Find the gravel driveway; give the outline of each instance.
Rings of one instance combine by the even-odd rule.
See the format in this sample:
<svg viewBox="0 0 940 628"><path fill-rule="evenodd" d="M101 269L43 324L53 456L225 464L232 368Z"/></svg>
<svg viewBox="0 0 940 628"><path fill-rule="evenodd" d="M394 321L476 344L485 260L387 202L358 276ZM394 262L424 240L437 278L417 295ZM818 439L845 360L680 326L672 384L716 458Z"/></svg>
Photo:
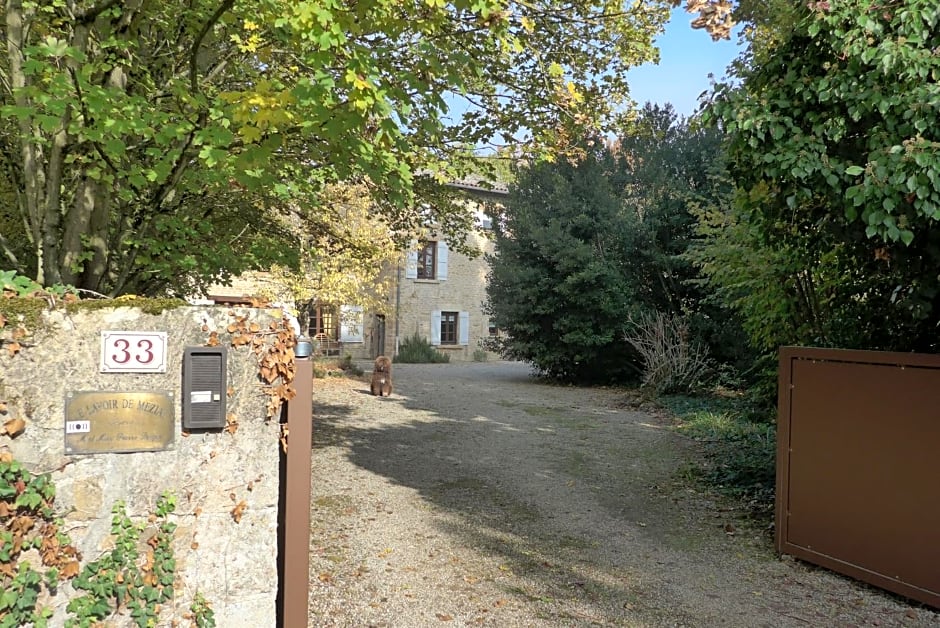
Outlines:
<svg viewBox="0 0 940 628"><path fill-rule="evenodd" d="M533 379L524 365L504 362L433 365L394 365L395 391L389 399L370 396L367 382L336 378L316 380L311 553L310 626L739 626L743 627L836 626L940 626L940 614L801 562L774 557L770 535L739 521L734 511L690 488L681 471L698 453L696 445L671 431L663 418L623 408L623 391L554 386Z"/></svg>

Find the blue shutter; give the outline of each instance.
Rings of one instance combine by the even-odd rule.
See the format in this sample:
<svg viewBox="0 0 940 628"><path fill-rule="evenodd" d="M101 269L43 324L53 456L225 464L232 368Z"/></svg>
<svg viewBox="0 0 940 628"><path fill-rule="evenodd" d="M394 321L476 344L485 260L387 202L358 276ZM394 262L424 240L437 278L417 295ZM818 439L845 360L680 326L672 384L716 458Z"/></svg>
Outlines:
<svg viewBox="0 0 940 628"><path fill-rule="evenodd" d="M465 346L469 344L469 313L464 311L459 313L458 326L459 344Z"/></svg>
<svg viewBox="0 0 940 628"><path fill-rule="evenodd" d="M442 320L441 311L437 310L431 312L431 345L438 346L441 344L441 322Z"/></svg>
<svg viewBox="0 0 940 628"><path fill-rule="evenodd" d="M448 273L448 244L444 241L438 241L437 246L437 254L438 258L437 263L437 273L436 278L439 280L446 280Z"/></svg>

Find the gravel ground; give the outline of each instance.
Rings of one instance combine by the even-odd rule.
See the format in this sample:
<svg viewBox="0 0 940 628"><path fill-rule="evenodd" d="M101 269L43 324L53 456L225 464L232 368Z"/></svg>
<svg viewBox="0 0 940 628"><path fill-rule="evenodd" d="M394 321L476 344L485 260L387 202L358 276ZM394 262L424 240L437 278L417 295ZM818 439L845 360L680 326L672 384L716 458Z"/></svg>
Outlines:
<svg viewBox="0 0 940 628"><path fill-rule="evenodd" d="M395 392L387 399L370 396L367 381L334 378L315 381L310 626L696 626L786 627L795 626L940 626L940 614L811 565L773 555L771 535L748 524L728 505L700 493L683 480L682 470L698 453L696 445L671 431L663 418L625 408L623 391L552 386L533 379L524 365L505 362L433 365L394 365Z"/></svg>

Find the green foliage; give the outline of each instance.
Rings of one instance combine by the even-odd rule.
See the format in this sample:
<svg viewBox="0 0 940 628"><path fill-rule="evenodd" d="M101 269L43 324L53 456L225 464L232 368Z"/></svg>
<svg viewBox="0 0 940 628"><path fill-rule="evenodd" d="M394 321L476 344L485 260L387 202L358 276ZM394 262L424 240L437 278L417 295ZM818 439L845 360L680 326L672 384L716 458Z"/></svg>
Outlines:
<svg viewBox="0 0 940 628"><path fill-rule="evenodd" d="M296 265L300 244L285 213L301 212L327 234L340 219L318 202L325 185L338 182L367 182L382 218L404 238L428 219L415 194L493 165L473 158L472 147L527 136L525 153L536 158L566 152L577 129L614 130L627 119L627 68L657 57L651 40L668 18L670 1L654 0L612 12L609 0L513 2L482 0L452 2L232 0L186 4L151 2L14 2L7 7L6 53L0 61L0 160L0 249L6 264L44 284L68 283L105 294L189 292L246 269ZM469 220L444 212L434 217L456 243Z"/></svg>
<svg viewBox="0 0 940 628"><path fill-rule="evenodd" d="M190 607L190 612L192 617L192 621L196 628L216 628L214 612L210 604L201 593L197 591Z"/></svg>
<svg viewBox="0 0 940 628"><path fill-rule="evenodd" d="M397 355L394 356L393 361L397 363L448 363L450 360L450 356L434 348L430 342L415 332L413 336L406 338L401 342Z"/></svg>
<svg viewBox="0 0 940 628"><path fill-rule="evenodd" d="M687 326L690 339L703 344L717 363L744 373L751 368L755 356L741 332L741 321L714 294L714 287L702 282L702 270L688 252L700 244L699 216L703 209L723 205L728 201L731 185L726 173L721 147L722 136L719 131L678 116L670 105L662 106L648 104L642 109L634 130L618 141L618 169L614 181L625 203L625 218L633 235L630 245L629 280L635 287L637 298L646 313L682 318Z"/></svg>
<svg viewBox="0 0 940 628"><path fill-rule="evenodd" d="M168 519L175 510L175 497L165 492L158 500L154 514L159 520L155 530L144 523L136 523L127 516L124 503L120 501L113 506L111 531L114 536L114 548L101 558L86 565L73 582L74 589L86 593L69 601L67 608L70 615L66 625L86 627L103 620L119 609L127 608L136 625L141 627L154 626L158 622L159 606L172 599L176 564L171 545L176 525ZM147 548L142 556L140 547Z"/></svg>
<svg viewBox="0 0 940 628"><path fill-rule="evenodd" d="M478 362L485 362L488 358L488 354L485 349L477 349L473 351L472 357L473 361Z"/></svg>
<svg viewBox="0 0 940 628"><path fill-rule="evenodd" d="M737 322L721 305L708 301L708 286L701 284L698 268L684 255L697 237L693 207L719 200L726 184L720 177L719 134L679 118L671 108L646 105L631 132L610 148L593 145L577 163L540 164L521 170L504 211L496 218L496 255L491 258L487 308L493 322L507 334L488 343L506 357L525 360L547 375L580 382L623 381L638 378L643 367L639 353L623 336L627 321L656 313L687 320L689 334L708 346L719 361L737 364L748 357L740 344L726 342L727 337L741 336Z"/></svg>
<svg viewBox="0 0 940 628"><path fill-rule="evenodd" d="M753 416L753 406L745 399L738 398L665 396L658 400L678 418L678 431L704 444L706 457L705 464L695 471L707 485L722 493L746 501L755 512L766 514L772 512L774 503L775 481L776 437L775 425L766 421L766 416Z"/></svg>
<svg viewBox="0 0 940 628"><path fill-rule="evenodd" d="M5 292L7 291L11 292L17 296L27 296L38 291L42 290L42 286L29 278L18 274L14 271L0 271L0 289Z"/></svg>
<svg viewBox="0 0 940 628"><path fill-rule="evenodd" d="M607 176L615 164L609 149L595 145L577 163L538 164L521 170L504 209L494 222L496 253L490 257L486 309L492 323L506 334L488 341L488 346L507 358L527 361L547 376L579 382L597 382L638 376L638 359L619 336L623 321L635 306L634 287L628 280L629 233L621 217L620 204Z"/></svg>
<svg viewBox="0 0 940 628"><path fill-rule="evenodd" d="M39 628L47 625L52 609L38 607L40 594L56 595L60 581L71 577L74 589L86 592L69 600L67 626L91 627L111 616L118 610L128 609L135 624L141 627L157 625L159 606L172 599L176 565L171 545L176 524L169 520L176 507L175 497L166 492L158 499L154 513L155 527L133 522L126 514L123 502L117 502L112 509L112 529L114 547L109 553L79 570L78 561L80 556L67 535L58 530L62 522L55 518L54 508L55 488L48 474L33 475L20 463L7 456L0 456L0 592L0 628L10 628L29 625ZM214 615L204 597L197 593L191 608L197 626L214 626ZM42 553L42 562L38 570L28 563L19 561L21 553L33 549Z"/></svg>
<svg viewBox="0 0 940 628"><path fill-rule="evenodd" d="M60 284L45 287L25 276L19 274L15 271L11 270L0 270L0 293L11 293L17 297L35 296L40 293L43 295L49 295L60 298L68 294L76 294L75 289L71 286L64 286Z"/></svg>
<svg viewBox="0 0 940 628"><path fill-rule="evenodd" d="M882 11L866 0L836 3L817 3L786 14L760 64L739 63L735 83L719 86L708 118L727 132L729 170L737 191L733 207L707 215L702 225L711 239L698 257L715 291L740 313L753 343L766 352L784 343L853 348L934 352L940 349L940 329L935 325L940 307L940 224L940 140L936 123L940 109L940 36L937 4L929 0L907 0Z"/></svg>
<svg viewBox="0 0 940 628"><path fill-rule="evenodd" d="M60 532L54 509L55 489L48 474L34 476L20 463L7 456L0 456L0 590L0 627L7 628L29 625L44 627L52 613L52 609L39 606L40 594L55 594L60 580L67 578L75 569L77 553L68 536ZM33 549L43 554L43 560L36 566L21 560L22 553Z"/></svg>

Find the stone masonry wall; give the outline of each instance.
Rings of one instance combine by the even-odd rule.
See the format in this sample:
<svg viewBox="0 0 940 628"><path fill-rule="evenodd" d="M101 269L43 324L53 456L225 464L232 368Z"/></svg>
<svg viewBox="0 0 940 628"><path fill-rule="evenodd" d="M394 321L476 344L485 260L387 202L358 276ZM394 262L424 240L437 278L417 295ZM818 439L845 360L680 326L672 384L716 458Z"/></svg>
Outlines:
<svg viewBox="0 0 940 628"><path fill-rule="evenodd" d="M16 438L0 437L0 451L8 450L33 473L50 472L57 491L56 510L64 515L64 528L82 554L81 565L97 559L114 546L110 530L113 504L121 500L134 521L146 521L163 491L175 494L178 506L171 519L178 524L173 544L176 566L175 594L170 608L164 606L159 625L189 625L181 620L198 591L211 604L218 626L274 626L277 588L278 424L265 421L267 398L261 391L257 358L245 347L228 347L227 412L239 421L236 432L212 431L182 435L180 405L184 346L205 346L210 331L217 331L224 345L234 312L266 327L273 318L269 311L206 307L182 307L151 316L132 306L67 314L59 309L48 313L44 330L19 342L25 347L16 356L0 350L0 399L7 402L8 415L26 420L26 430ZM81 391L172 392L175 408L175 441L168 451L66 455L64 445L65 402L67 393ZM167 331L167 373L151 374L99 373L100 332L104 330ZM68 583L47 603L56 609L50 625L63 625L67 601L76 594ZM129 614L110 618L108 625L131 625ZM244 508L238 522L232 512L242 501Z"/></svg>
<svg viewBox="0 0 940 628"><path fill-rule="evenodd" d="M489 337L489 320L482 310L482 305L486 299L486 277L489 267L483 255L472 259L451 249L448 258L448 275L446 280L401 279L400 287L398 317L399 342L403 341L417 333L423 338L430 339L431 310L469 312L469 341L467 345L448 346L443 345L436 348L450 355L451 361L468 361L473 359L474 352L480 348L480 341ZM468 236L471 245L488 254L494 253L494 243L477 232ZM388 337L394 344L394 321L390 320Z"/></svg>

